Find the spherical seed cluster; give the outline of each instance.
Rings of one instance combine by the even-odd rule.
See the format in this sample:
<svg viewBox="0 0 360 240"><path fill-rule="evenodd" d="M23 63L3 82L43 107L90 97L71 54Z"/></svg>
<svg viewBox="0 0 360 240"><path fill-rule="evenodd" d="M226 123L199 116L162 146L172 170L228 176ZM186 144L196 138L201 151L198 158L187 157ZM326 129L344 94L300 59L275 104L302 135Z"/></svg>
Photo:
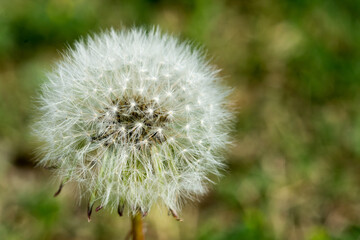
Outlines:
<svg viewBox="0 0 360 240"><path fill-rule="evenodd" d="M147 212L155 202L161 202L167 206L175 216L183 200L190 199L205 193L209 174L219 174L223 158L219 152L226 145L230 115L225 106L225 99L230 91L220 85L216 70L207 64L202 55L187 44L181 43L170 35L162 34L156 29L149 31L133 29L119 32L112 30L79 42L64 55L64 60L58 63L53 72L48 75L49 81L43 87L40 110L41 116L34 128L36 134L42 142L40 164L53 169L62 180L61 188L66 181L74 181L80 184L83 195L89 197L89 212L96 201L102 207L118 208L121 215L125 206L131 214L139 210Z"/></svg>

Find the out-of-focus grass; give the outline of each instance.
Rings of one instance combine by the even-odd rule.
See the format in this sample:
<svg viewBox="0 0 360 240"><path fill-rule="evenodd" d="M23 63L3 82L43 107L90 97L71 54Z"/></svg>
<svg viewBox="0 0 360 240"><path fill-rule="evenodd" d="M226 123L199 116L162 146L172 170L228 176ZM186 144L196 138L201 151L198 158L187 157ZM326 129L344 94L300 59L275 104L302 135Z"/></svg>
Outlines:
<svg viewBox="0 0 360 240"><path fill-rule="evenodd" d="M98 32L102 28L158 25L165 30L204 46L214 58L213 63L223 69L222 73L228 84L235 88L231 99L238 110L233 146L230 150L228 170L222 179L200 203L186 207L183 213L184 223L178 223L167 217L166 211L152 211L147 219L148 239L203 239L296 240L300 239L319 240L356 240L360 235L360 107L360 22L358 18L360 2L352 0L337 1L301 0L288 1L188 0L167 1L163 0L112 1L88 0L33 0L0 1L0 239L122 239L129 229L128 219L104 211L94 215L91 225L86 222L85 204L74 197L74 187L66 187L58 198L51 198L58 185L48 181L50 177L47 171L34 167L33 153L37 142L29 135L29 126L34 110L34 99L41 83L45 80L45 73L60 56L57 52L90 32Z"/></svg>

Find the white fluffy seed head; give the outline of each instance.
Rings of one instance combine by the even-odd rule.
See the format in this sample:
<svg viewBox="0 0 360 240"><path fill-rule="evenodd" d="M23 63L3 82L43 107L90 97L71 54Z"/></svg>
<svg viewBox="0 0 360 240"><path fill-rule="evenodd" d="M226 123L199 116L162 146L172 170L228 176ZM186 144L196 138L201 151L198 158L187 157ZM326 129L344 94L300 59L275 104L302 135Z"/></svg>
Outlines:
<svg viewBox="0 0 360 240"><path fill-rule="evenodd" d="M183 200L193 199L205 193L209 174L218 175L223 163L223 158L220 152L224 148L228 138L228 126L231 115L225 106L225 99L230 92L221 85L215 69L208 65L201 53L167 34L161 34L158 29L147 31L139 29L119 31L112 30L77 42L74 49L69 49L64 58L48 76L49 80L43 87L39 110L41 116L34 128L36 135L42 142L40 164L52 168L63 181L74 181L80 184L83 194L91 197L91 203L98 201L101 206L115 208L120 204L125 205L131 214L139 209L147 212L154 203L161 202L174 211L178 211Z"/></svg>

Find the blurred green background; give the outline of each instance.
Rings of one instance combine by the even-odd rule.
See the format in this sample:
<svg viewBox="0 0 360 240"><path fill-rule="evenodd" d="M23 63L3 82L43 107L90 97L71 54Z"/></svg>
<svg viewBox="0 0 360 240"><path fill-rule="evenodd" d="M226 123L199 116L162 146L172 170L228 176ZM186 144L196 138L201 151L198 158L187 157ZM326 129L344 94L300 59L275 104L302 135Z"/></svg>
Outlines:
<svg viewBox="0 0 360 240"><path fill-rule="evenodd" d="M234 90L231 100L238 110L233 145L229 148L228 169L219 183L198 203L188 204L182 213L183 222L179 223L168 217L165 209L151 211L146 220L148 239L202 239L219 240L223 239L264 240L360 240L360 7L360 1L354 0L276 0L223 0L142 0L126 1L104 0L0 0L0 239L8 240L27 239L74 239L78 240L123 239L129 230L129 219L103 210L95 214L91 223L86 221L86 203L78 199L74 187L68 185L57 199L52 197L58 186L46 170L34 167L34 150L36 146L30 134L30 125L34 111L34 100L42 82L46 81L45 74L61 56L59 52L87 34L111 27L121 29L125 27L158 25L164 30L204 46L213 58L212 63L224 70L220 73Z"/></svg>

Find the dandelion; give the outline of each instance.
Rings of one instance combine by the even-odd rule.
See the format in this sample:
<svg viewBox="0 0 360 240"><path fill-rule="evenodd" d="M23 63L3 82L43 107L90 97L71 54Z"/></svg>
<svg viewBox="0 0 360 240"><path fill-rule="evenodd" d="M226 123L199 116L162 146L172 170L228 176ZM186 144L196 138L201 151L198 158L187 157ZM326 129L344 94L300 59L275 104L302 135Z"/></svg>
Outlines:
<svg viewBox="0 0 360 240"><path fill-rule="evenodd" d="M229 92L221 83L216 70L205 61L203 54L186 43L181 43L175 38L156 29L148 31L140 29L131 29L122 31L109 31L77 42L74 48L68 50L63 59L48 76L48 82L43 85L39 110L41 114L34 128L35 133L42 143L40 150L39 165L52 169L61 181L57 196L65 184L70 181L78 183L82 197L89 199L88 210L89 221L94 204L98 203L97 211L103 208L116 209L121 216L126 211L136 220L138 214L146 215L155 203L164 204L175 218L179 220L178 212L185 200L194 200L205 193L210 180L209 175L219 175L223 165L223 157L221 153L227 142L231 115L226 108L226 98Z"/></svg>

